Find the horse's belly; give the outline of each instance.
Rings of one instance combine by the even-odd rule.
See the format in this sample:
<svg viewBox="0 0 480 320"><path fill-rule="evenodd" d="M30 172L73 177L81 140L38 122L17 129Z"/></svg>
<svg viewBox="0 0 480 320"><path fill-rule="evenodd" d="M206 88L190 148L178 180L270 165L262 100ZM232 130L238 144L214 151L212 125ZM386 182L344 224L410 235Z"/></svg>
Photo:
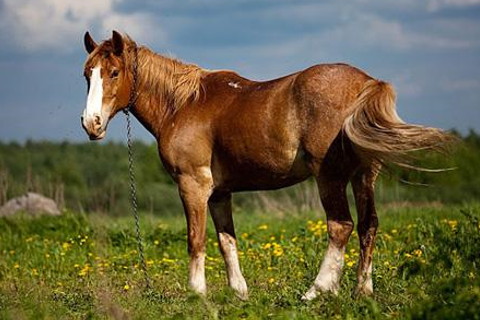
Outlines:
<svg viewBox="0 0 480 320"><path fill-rule="evenodd" d="M311 175L310 171L305 162L303 150L297 150L290 152L284 150L279 154L272 153L262 157L249 157L244 155L241 157L224 157L223 162L218 167L222 169L219 173L218 186L233 191L262 190L269 190L283 188L303 181ZM214 169L214 176L216 171L219 171Z"/></svg>

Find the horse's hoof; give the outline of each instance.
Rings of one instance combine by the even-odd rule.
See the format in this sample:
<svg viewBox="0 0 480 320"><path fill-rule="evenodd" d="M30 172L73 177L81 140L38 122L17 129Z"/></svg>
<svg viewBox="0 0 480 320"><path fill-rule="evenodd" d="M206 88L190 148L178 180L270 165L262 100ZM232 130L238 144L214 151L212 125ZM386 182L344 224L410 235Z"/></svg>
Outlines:
<svg viewBox="0 0 480 320"><path fill-rule="evenodd" d="M247 301L249 297L248 294L248 292L245 292L235 291L235 296L241 300L243 301Z"/></svg>
<svg viewBox="0 0 480 320"><path fill-rule="evenodd" d="M366 297L373 296L374 292L373 293L373 288L367 287L369 286L364 286L360 287L360 286L356 288L355 292L355 296L358 297Z"/></svg>
<svg viewBox="0 0 480 320"><path fill-rule="evenodd" d="M318 294L318 293L315 287L313 287L309 289L301 298L302 301L310 301L316 298Z"/></svg>

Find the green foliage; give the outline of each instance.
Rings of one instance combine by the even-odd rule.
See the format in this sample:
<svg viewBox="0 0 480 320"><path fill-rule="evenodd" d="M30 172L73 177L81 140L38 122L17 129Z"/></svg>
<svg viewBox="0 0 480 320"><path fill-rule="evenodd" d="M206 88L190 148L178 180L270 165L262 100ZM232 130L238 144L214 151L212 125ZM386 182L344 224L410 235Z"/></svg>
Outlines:
<svg viewBox="0 0 480 320"><path fill-rule="evenodd" d="M6 177L3 187L7 199L31 191L40 192L55 199L66 207L78 211L95 212L109 212L113 214L123 214L129 212L129 187L127 150L124 144L111 142L106 144L88 143L74 143L64 142L60 143L27 141L23 146L16 143L0 143L0 173ZM160 209L164 212L180 211L175 188L171 180L161 166L155 145L147 145L137 141L134 145L135 155L135 172L137 177L139 201L141 209L152 212Z"/></svg>
<svg viewBox="0 0 480 320"><path fill-rule="evenodd" d="M438 284L427 289L428 296L423 299L424 301L413 308L412 319L480 319L480 279L478 275L478 269L480 265L480 216L478 211L470 210L461 210L465 218L459 221L453 220L445 220L450 227L452 233L445 232L446 225L433 224L429 226L436 242L441 245L433 246L430 250L430 260L436 271L424 270L422 276L430 282ZM438 275L449 274L447 278Z"/></svg>
<svg viewBox="0 0 480 320"><path fill-rule="evenodd" d="M462 203L476 201L480 199L480 158L480 135L471 130L457 145L453 147L450 154L440 154L429 152L420 153L415 164L424 168L437 169L449 169L446 171L431 173L397 168L393 168L380 179L377 189L381 197L384 202L396 201L409 201L416 202L423 201L428 202L437 201L443 203Z"/></svg>
<svg viewBox="0 0 480 320"><path fill-rule="evenodd" d="M372 298L357 297L353 294L356 284L356 267L359 254L358 241L354 233L346 251L344 273L339 295L324 295L311 302L302 302L300 298L314 280L327 243L326 222L316 214L307 212L283 218L271 214L263 215L240 212L236 217L241 265L250 290L249 301L240 301L226 285L226 274L211 222L208 229L206 269L209 292L205 298L198 297L187 289L188 264L185 223L181 217L143 216L142 225L147 265L154 287L153 291L145 290L139 263L132 219L102 215L86 215L67 212L62 216L33 218L25 216L0 218L0 308L0 319L106 319L206 319L215 318L238 319L382 319L386 318L413 319L478 319L480 312L480 279L478 275L480 244L480 205L468 207L422 208L398 208L381 210L381 226L374 255L374 285L376 292Z"/></svg>
<svg viewBox="0 0 480 320"><path fill-rule="evenodd" d="M67 208L82 212L108 212L114 215L123 215L129 212L129 188L127 151L124 144L111 142L107 143L34 142L28 140L25 144L11 143L0 143L0 204L12 197L21 195L28 191L40 192L55 199ZM418 165L430 168L457 168L450 171L438 173L429 173L397 168L391 168L378 180L376 197L378 202L421 202L462 203L480 200L480 136L472 131L463 138L463 144L454 149L451 156L426 153L422 154ZM175 185L163 168L159 159L156 145L135 141L135 168L140 209L150 212L175 213L182 211ZM235 197L235 205L254 210L263 202L268 210L275 206L281 209L286 207L285 198L289 201L287 205L290 209L311 208L312 198L318 206L318 198L313 198L317 191L310 180L301 187L295 187L278 192L269 193L267 198L253 198L240 195ZM304 193L306 187L315 190L309 194ZM406 181L427 186L402 183ZM274 204L279 199L280 204Z"/></svg>

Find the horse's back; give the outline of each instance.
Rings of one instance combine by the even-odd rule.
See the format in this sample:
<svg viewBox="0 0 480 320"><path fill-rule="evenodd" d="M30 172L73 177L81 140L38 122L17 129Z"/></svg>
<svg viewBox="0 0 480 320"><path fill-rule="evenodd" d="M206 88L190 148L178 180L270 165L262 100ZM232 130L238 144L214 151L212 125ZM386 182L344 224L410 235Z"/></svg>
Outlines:
<svg viewBox="0 0 480 320"><path fill-rule="evenodd" d="M343 64L316 65L303 71L270 81L257 82L242 78L233 73L217 74L215 80L210 83L209 88L216 90L215 95L211 98L214 104L207 107L219 110L212 117L213 157L214 163L221 175L235 189L249 189L251 184L251 189L267 189L281 187L299 182L311 174L307 158L322 158L337 135L346 116L343 112L355 98L368 76L357 69ZM336 94L331 94L330 90L335 90Z"/></svg>
<svg viewBox="0 0 480 320"><path fill-rule="evenodd" d="M200 152L211 159L212 169L216 183L232 190L261 189L274 189L297 183L312 174L312 161L320 163L340 131L349 105L355 100L364 83L369 77L358 69L342 64L317 65L291 75L269 81L259 82L243 78L232 72L223 71L210 73L204 80L205 97L198 100L199 104L192 106L187 110L179 110L179 117L183 117L185 121L178 121L179 127L175 125L175 137L185 146L185 141L202 149L211 149L211 157L205 152ZM196 135L191 135L191 127L195 127ZM195 155L188 158L198 158L198 151ZM180 139L186 132L188 137ZM204 137L195 143L197 137ZM187 148L188 153L194 149Z"/></svg>

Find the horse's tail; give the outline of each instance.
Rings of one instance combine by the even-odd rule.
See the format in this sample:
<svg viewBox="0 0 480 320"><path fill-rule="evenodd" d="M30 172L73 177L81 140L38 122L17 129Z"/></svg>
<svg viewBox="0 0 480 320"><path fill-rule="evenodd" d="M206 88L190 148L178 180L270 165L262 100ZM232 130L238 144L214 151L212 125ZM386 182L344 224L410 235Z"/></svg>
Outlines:
<svg viewBox="0 0 480 320"><path fill-rule="evenodd" d="M395 101L396 95L392 86L385 82L373 79L367 81L351 108L353 113L344 120L343 128L344 132L352 142L364 160L369 160L384 164L392 163L402 166L422 170L421 168L410 165L411 152L421 150L445 151L448 143L454 140L453 136L439 129L409 124L401 120L396 111Z"/></svg>

